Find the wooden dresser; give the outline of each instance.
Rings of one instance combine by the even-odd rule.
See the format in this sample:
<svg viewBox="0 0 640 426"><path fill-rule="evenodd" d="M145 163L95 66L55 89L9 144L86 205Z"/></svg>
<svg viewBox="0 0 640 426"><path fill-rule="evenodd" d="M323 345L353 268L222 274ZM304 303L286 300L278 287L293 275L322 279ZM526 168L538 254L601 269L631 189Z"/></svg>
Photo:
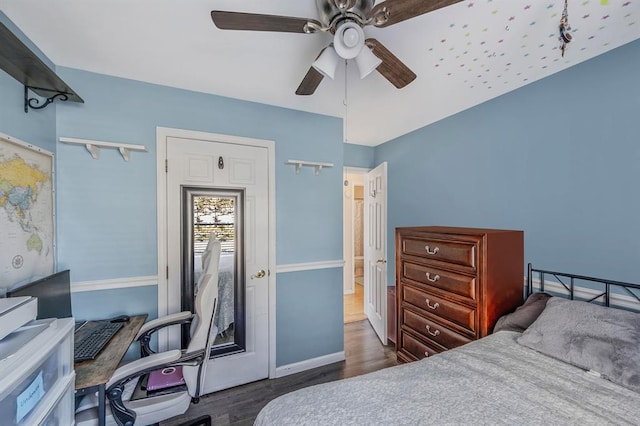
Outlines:
<svg viewBox="0 0 640 426"><path fill-rule="evenodd" d="M504 314L512 311L523 302L524 276L524 244L522 231L443 227L396 228L397 355L400 362L411 362L459 346L490 334L497 319Z"/></svg>

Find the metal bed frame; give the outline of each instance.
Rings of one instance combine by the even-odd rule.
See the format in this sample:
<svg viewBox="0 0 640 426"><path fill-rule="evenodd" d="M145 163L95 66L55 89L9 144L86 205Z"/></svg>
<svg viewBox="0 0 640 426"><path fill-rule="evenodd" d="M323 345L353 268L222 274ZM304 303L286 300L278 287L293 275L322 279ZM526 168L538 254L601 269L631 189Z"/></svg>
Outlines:
<svg viewBox="0 0 640 426"><path fill-rule="evenodd" d="M574 274L557 272L548 270L534 269L531 263L528 263L527 270L527 297L534 292L533 283L533 274L538 272L540 281L539 292L545 292L545 278L549 275L554 277L558 281L553 281L559 284L566 289L568 298L574 301L575 285L575 280L579 280L599 284L604 290L595 289L602 292L589 299L583 300L586 302L595 303L599 303L610 308L612 289L620 289L621 291L614 291L615 294L628 294L640 304L640 284L629 283Z"/></svg>

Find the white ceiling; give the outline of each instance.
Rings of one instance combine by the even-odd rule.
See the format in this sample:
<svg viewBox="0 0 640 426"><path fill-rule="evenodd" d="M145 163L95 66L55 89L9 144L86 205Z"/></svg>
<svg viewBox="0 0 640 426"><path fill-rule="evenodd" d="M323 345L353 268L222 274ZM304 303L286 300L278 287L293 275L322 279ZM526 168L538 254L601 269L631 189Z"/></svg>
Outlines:
<svg viewBox="0 0 640 426"><path fill-rule="evenodd" d="M209 12L214 9L282 15L318 19L314 0L0 0L0 9L57 65L338 117L345 117L345 142L375 146L627 43L640 38L640 0L569 0L569 17L573 38L563 58L559 49L558 28L564 2L559 0L465 0L452 6L385 28L365 27L366 37L375 37L415 72L418 78L404 89L398 90L376 72L360 81L354 64L340 65L334 81L325 78L312 96L296 96L294 92L320 50L331 41L331 35L232 31L219 30L212 23Z"/></svg>

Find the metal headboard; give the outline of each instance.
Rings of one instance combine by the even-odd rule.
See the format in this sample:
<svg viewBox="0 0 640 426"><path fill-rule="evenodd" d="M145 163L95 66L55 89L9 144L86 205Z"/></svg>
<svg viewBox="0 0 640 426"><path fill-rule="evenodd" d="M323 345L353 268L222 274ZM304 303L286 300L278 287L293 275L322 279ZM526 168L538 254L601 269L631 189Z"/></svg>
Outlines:
<svg viewBox="0 0 640 426"><path fill-rule="evenodd" d="M640 284L629 283L574 274L558 272L533 268L531 263L528 263L527 272L527 296L533 293L533 277L535 273L539 274L539 292L545 291L545 280L547 276L553 276L555 279L554 283L558 283L566 289L568 298L573 300L575 291L575 280L585 281L601 285L602 289L598 288L597 291L602 291L593 297L583 301L601 303L609 308L611 300L612 288L621 290L621 294L628 294L640 304ZM615 291L616 295L619 292Z"/></svg>

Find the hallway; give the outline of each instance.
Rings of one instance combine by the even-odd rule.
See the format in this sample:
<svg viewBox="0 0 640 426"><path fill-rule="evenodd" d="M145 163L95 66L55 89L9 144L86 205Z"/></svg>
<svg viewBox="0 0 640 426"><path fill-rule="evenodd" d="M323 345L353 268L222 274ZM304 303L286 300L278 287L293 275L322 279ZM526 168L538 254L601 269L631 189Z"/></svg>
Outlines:
<svg viewBox="0 0 640 426"><path fill-rule="evenodd" d="M356 279L356 284L354 285L355 291L353 294L344 294L344 322L345 324L366 319L366 315L364 313L364 286L360 283L357 282L362 280Z"/></svg>

